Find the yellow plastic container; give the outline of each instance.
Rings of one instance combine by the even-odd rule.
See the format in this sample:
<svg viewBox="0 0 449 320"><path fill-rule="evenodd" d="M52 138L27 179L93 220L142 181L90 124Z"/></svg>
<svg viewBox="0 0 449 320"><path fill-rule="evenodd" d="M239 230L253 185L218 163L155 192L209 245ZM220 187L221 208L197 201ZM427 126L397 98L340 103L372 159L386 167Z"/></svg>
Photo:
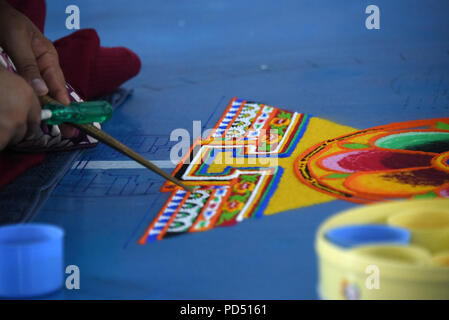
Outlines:
<svg viewBox="0 0 449 320"><path fill-rule="evenodd" d="M444 223L449 206L449 200L440 199L414 200L393 202L364 206L335 215L324 222L318 230L316 238L316 246L319 262L319 295L325 299L449 299L449 251L434 253L438 248L445 248ZM384 243L373 245L366 245L350 248L342 248L330 242L326 237L326 232L336 227L362 224L389 224L409 229L412 235L411 245L400 245ZM424 219L427 212L429 219Z"/></svg>
<svg viewBox="0 0 449 320"><path fill-rule="evenodd" d="M428 250L424 249L421 247L412 246L384 245L372 245L368 246L363 246L353 249L352 253L363 259L368 263L373 264L387 264L398 265L403 264L404 266L415 265L428 265L431 261L432 257Z"/></svg>
<svg viewBox="0 0 449 320"><path fill-rule="evenodd" d="M446 267L449 268L449 251L445 251L437 254L433 257L432 262L434 265L442 267Z"/></svg>
<svg viewBox="0 0 449 320"><path fill-rule="evenodd" d="M388 224L409 229L412 234L412 243L426 247L432 252L437 252L447 250L449 250L449 207L447 208L441 208L437 211L417 208L402 213L391 215L388 219Z"/></svg>

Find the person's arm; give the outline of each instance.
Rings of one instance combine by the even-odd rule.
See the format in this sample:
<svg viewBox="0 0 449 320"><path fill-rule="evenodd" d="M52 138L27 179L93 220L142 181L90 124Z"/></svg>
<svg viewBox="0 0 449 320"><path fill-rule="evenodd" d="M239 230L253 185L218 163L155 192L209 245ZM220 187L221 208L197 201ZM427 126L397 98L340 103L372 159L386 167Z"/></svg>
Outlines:
<svg viewBox="0 0 449 320"><path fill-rule="evenodd" d="M48 94L57 100L64 104L69 104L70 100L66 89L64 76L59 64L58 54L51 41L47 39L29 19L9 5L5 0L0 0L0 45L8 54L14 63L18 72L34 90L37 95L41 95ZM73 136L74 128L61 126L61 132L66 137ZM7 91L1 88L3 94L11 95L15 94L20 101L20 91L15 90ZM0 99L11 102L13 97L0 97ZM1 80L0 87L6 85ZM5 106L0 106L0 108L8 108Z"/></svg>

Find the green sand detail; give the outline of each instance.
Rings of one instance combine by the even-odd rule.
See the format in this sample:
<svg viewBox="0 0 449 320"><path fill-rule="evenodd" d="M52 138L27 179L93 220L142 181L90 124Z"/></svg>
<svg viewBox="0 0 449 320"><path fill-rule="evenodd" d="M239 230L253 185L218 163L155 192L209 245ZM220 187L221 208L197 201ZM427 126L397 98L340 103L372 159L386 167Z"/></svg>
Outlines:
<svg viewBox="0 0 449 320"><path fill-rule="evenodd" d="M449 124L447 123L441 122L437 122L436 127L438 129L445 130L449 130Z"/></svg>
<svg viewBox="0 0 449 320"><path fill-rule="evenodd" d="M425 194L419 194L414 196L413 198L415 199L419 199L436 198L437 196L437 194L433 191L431 191Z"/></svg>
<svg viewBox="0 0 449 320"><path fill-rule="evenodd" d="M368 148L371 146L369 145L358 143L349 143L347 144L343 144L343 148L344 147L351 149L361 149Z"/></svg>
<svg viewBox="0 0 449 320"><path fill-rule="evenodd" d="M332 173L334 174L330 174L324 177L327 179L328 178L332 179L343 178L349 177L352 174L338 173Z"/></svg>
<svg viewBox="0 0 449 320"><path fill-rule="evenodd" d="M396 134L381 138L375 142L375 145L379 147L391 149L406 149L412 147L426 144L431 143L444 142L449 140L449 133L443 132L408 132Z"/></svg>

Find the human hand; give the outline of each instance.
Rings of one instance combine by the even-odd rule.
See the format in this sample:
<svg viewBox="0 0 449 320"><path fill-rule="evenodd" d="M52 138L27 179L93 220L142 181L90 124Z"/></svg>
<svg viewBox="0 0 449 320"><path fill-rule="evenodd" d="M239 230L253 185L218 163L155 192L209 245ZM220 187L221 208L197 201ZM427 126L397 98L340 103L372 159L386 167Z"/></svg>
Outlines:
<svg viewBox="0 0 449 320"><path fill-rule="evenodd" d="M0 150L4 149L7 145L18 143L24 138L26 134L31 132L39 127L41 119L41 108L37 97L32 88L24 79L8 70L0 65Z"/></svg>
<svg viewBox="0 0 449 320"><path fill-rule="evenodd" d="M28 18L13 8L5 0L0 0L0 44L10 57L14 63L18 72L31 86L38 96L48 94L63 104L69 104L70 100L66 89L64 76L59 64L59 60L57 52L50 40L46 38ZM61 130L64 137L72 137L75 131L72 127L62 126Z"/></svg>

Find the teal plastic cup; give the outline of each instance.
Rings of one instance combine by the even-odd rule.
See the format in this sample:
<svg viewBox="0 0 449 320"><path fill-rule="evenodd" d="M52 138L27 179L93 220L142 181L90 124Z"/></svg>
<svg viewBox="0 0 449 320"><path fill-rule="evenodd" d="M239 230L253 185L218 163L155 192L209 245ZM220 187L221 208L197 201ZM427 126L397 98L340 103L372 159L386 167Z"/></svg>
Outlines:
<svg viewBox="0 0 449 320"><path fill-rule="evenodd" d="M27 298L40 296L54 292L61 288L63 282L64 272L63 268L64 260L63 249L64 251L64 231L59 227L47 224L41 224L31 223L27 224L7 225L0 228L0 296L10 298Z"/></svg>

